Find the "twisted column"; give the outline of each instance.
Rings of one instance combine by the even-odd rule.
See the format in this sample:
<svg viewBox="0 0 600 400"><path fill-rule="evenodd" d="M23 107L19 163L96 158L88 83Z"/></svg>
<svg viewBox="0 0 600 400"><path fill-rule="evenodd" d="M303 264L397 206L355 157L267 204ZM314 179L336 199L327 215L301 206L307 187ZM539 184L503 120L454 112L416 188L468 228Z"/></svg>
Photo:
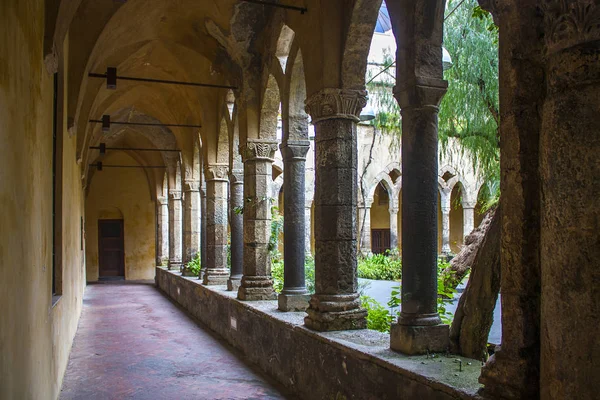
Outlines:
<svg viewBox="0 0 600 400"><path fill-rule="evenodd" d="M169 253L168 270L181 270L182 264L182 194L180 190L169 190Z"/></svg>
<svg viewBox="0 0 600 400"><path fill-rule="evenodd" d="M207 211L206 215L207 245L207 257L205 271L203 277L203 285L226 285L229 275L229 271L227 267L227 234L228 224L227 217L228 211L227 207L228 189L228 166L224 164L210 164L205 169L205 176L207 191Z"/></svg>
<svg viewBox="0 0 600 400"><path fill-rule="evenodd" d="M268 247L271 229L271 202L269 189L272 178L272 165L277 147L277 141L257 139L248 139L246 143L240 146L240 151L244 165L244 209L243 213L244 235L243 262L243 275L237 296L241 300L260 300L275 299L271 274L271 261Z"/></svg>
<svg viewBox="0 0 600 400"><path fill-rule="evenodd" d="M244 205L243 198L243 170L234 170L229 174L230 184L230 199L229 212L230 218L229 222L231 237L230 247L231 255L231 267L229 279L227 283L229 291L238 291L243 274L243 249L244 245L243 226L243 217L242 210Z"/></svg>
<svg viewBox="0 0 600 400"><path fill-rule="evenodd" d="M315 286L316 292L311 298L305 322L308 328L320 331L359 329L366 327L366 311L360 307L359 295L357 291L357 179L357 128L358 116L366 103L366 90L323 89L309 98L306 103L306 111L312 118L316 133L315 238L316 249L315 260Z"/></svg>
<svg viewBox="0 0 600 400"><path fill-rule="evenodd" d="M288 140L280 146L283 157L284 167L284 228L284 285L281 293L278 297L278 306L281 311L301 311L307 309L309 297L306 287L305 276L305 242L306 238L305 199L305 172L306 156L311 144L307 141L292 141Z"/></svg>

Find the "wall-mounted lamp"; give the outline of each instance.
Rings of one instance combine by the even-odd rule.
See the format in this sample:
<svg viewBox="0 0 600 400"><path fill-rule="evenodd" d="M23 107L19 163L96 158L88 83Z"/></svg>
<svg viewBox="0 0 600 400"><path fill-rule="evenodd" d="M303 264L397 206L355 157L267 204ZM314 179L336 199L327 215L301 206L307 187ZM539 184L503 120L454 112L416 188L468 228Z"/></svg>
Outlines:
<svg viewBox="0 0 600 400"><path fill-rule="evenodd" d="M442 60L443 72L452 68L453 64L451 57L449 53L445 47L442 47Z"/></svg>

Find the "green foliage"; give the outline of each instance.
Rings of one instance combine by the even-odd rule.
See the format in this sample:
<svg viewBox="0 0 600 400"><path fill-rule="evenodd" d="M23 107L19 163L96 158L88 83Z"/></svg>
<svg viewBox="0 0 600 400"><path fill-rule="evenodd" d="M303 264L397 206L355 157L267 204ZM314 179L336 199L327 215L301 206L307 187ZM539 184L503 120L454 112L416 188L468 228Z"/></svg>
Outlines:
<svg viewBox="0 0 600 400"><path fill-rule="evenodd" d="M499 181L499 138L498 134L499 118L498 47L498 28L494 25L491 15L479 6L477 0L447 0L447 9L452 11L444 22L444 45L450 54L454 65L444 73L444 77L448 82L449 86L440 106L439 117L439 136L442 150L447 152L449 140L456 140L463 152L467 152L473 157L474 167L480 170L485 181L494 184ZM388 133L398 138L401 134L401 118L399 106L392 93L392 89L395 84L394 69L395 60L387 53L379 72L369 72L367 88L379 112L373 123L377 132ZM486 191L490 195L482 200L493 205L499 191Z"/></svg>
<svg viewBox="0 0 600 400"><path fill-rule="evenodd" d="M358 277L360 278L380 280L397 280L401 279L402 270L401 272L402 265L401 260L397 253L388 252L385 254L375 254L359 258L358 263Z"/></svg>
<svg viewBox="0 0 600 400"><path fill-rule="evenodd" d="M271 273L273 280L273 284L274 290L279 294L283 288L284 282L284 262L278 251L272 255ZM305 280L307 291L312 294L315 290L315 265L313 257L307 257L305 261Z"/></svg>
<svg viewBox="0 0 600 400"><path fill-rule="evenodd" d="M197 276L199 275L201 268L201 264L200 253L197 253L196 255L186 266L190 272Z"/></svg>
<svg viewBox="0 0 600 400"><path fill-rule="evenodd" d="M372 298L366 295L361 296L361 301L362 307L366 309L368 313L367 318L367 328L383 332L389 332L392 324L399 314L401 302L401 284L397 287L394 287L391 292L391 297L387 304L387 308L382 305ZM448 299L452 299L456 291L453 287L444 284L448 272L444 272L449 268L449 262L440 258L437 265L438 271L438 291L437 304L438 312L443 323L447 324L451 324L453 317L451 313L446 309Z"/></svg>
<svg viewBox="0 0 600 400"><path fill-rule="evenodd" d="M361 296L361 306L367 310L367 328L378 331L389 333L393 321L393 317L389 310L387 309L373 298L368 296Z"/></svg>
<svg viewBox="0 0 600 400"><path fill-rule="evenodd" d="M271 206L271 230L269 242L268 249L272 256L278 254L278 244L279 236L283 229L284 217L280 214L277 206Z"/></svg>

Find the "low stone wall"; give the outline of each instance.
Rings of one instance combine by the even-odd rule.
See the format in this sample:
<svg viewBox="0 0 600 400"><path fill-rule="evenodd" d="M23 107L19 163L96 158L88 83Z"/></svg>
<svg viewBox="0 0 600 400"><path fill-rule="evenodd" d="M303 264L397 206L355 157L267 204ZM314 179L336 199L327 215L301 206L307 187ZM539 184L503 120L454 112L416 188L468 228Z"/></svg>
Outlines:
<svg viewBox="0 0 600 400"><path fill-rule="evenodd" d="M480 362L462 358L462 372L456 357L447 358L442 355L431 359L424 356L408 357L389 350L389 335L369 330L318 333L303 327L304 312L278 312L276 301L243 302L236 299L236 293L227 291L225 286L203 286L197 278L182 277L179 273L158 267L156 273L157 286L192 315L218 334L234 347L242 352L250 362L303 398L314 399L479 399L476 393L480 386L477 382L481 367Z"/></svg>

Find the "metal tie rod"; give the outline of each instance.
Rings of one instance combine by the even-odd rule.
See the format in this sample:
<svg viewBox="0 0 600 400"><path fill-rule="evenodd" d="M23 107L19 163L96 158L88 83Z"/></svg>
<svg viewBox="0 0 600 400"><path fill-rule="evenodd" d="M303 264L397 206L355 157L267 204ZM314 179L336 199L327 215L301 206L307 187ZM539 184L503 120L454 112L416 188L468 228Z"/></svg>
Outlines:
<svg viewBox="0 0 600 400"><path fill-rule="evenodd" d="M168 80L122 76L117 76L117 67L107 67L107 72L103 74L90 72L88 76L92 78L101 78L107 80L107 89L116 89L117 85L117 79L131 81L178 85L201 87L218 88L237 90L237 87L233 86L192 82L177 81L173 80Z"/></svg>
<svg viewBox="0 0 600 400"><path fill-rule="evenodd" d="M91 119L88 121L91 123L102 123L102 130L107 133L110 129L111 124L120 125L146 126L163 127L172 127L195 128L201 128L201 125L191 124L172 124L154 123L136 122L132 122L122 121L124 122L116 121L111 121L110 115L103 115L101 120Z"/></svg>
<svg viewBox="0 0 600 400"><path fill-rule="evenodd" d="M167 149L145 148L139 148L117 147L107 147L103 142L98 146L90 146L89 149L93 149L100 150L100 154L105 154L106 150L129 151L139 151L160 152L181 152L177 149Z"/></svg>
<svg viewBox="0 0 600 400"><path fill-rule="evenodd" d="M276 7L293 10L298 11L302 14L305 14L309 10L305 7L301 7L289 5L275 3L262 0L240 0L242 1L257 4Z"/></svg>
<svg viewBox="0 0 600 400"><path fill-rule="evenodd" d="M102 171L104 167L105 168L131 168L150 169L164 169L168 167L164 166L157 166L127 165L105 165L101 162L96 162L98 163L89 164L90 167L96 167L98 171Z"/></svg>

